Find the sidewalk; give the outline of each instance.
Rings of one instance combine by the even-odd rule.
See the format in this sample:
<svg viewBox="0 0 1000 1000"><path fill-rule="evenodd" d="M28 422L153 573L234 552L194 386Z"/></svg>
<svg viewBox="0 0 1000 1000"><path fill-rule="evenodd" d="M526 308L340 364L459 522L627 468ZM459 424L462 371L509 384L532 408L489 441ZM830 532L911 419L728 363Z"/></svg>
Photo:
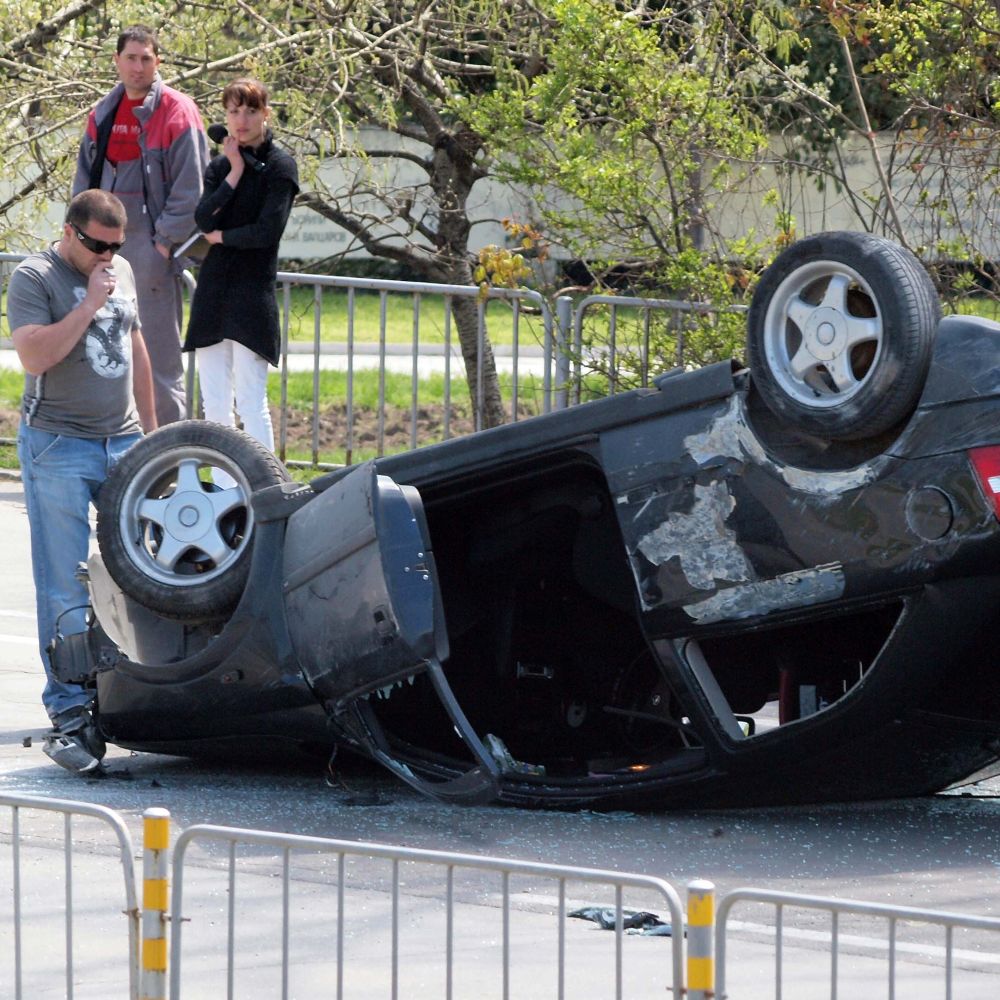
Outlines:
<svg viewBox="0 0 1000 1000"><path fill-rule="evenodd" d="M421 345L417 363L417 378L425 378L434 374L443 374L446 369L445 349L443 344ZM413 370L413 356L410 344L385 344L385 371L409 375ZM320 345L318 359L320 370L347 371L349 358L346 343L325 343ZM519 348L517 363L518 373L520 377L533 376L540 378L544 375L544 355L541 347L530 345ZM294 341L289 347L287 366L290 372L313 372L316 357L312 344ZM377 368L380 364L380 345L364 341L354 345L353 365L355 370ZM513 372L513 353L511 345L495 345L493 351L498 370L504 373ZM7 338L0 338L0 369L20 369L20 363ZM464 378L464 363L457 345L453 345L450 357L450 371L453 378ZM185 366L190 355L184 354Z"/></svg>

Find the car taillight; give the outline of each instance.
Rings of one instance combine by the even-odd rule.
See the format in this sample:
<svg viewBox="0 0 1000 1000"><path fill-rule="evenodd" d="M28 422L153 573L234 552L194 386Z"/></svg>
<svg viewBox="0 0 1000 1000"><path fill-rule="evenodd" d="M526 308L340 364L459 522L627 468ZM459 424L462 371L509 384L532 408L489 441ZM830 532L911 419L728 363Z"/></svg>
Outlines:
<svg viewBox="0 0 1000 1000"><path fill-rule="evenodd" d="M1000 520L1000 446L990 446L969 450L969 455L978 476L982 488L987 499L992 505L995 516Z"/></svg>

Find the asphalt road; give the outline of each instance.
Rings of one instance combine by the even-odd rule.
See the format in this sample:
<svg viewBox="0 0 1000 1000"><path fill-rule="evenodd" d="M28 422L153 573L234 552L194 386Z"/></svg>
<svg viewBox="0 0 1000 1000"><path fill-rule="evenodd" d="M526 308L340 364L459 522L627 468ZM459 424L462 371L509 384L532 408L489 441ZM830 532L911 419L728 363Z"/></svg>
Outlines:
<svg viewBox="0 0 1000 1000"><path fill-rule="evenodd" d="M141 812L156 805L170 810L175 830L199 822L642 873L665 878L682 892L690 879L710 878L721 893L741 885L1000 917L1000 780L985 780L945 795L885 802L768 809L684 811L655 814L533 811L495 806L472 808L448 807L421 798L391 778L368 767L351 766L328 773L320 763L247 767L203 763L109 748L107 777L81 779L51 764L40 749L47 722L39 701L42 676L36 646L27 520L19 481L0 479L0 530L5 568L0 583L0 793L24 793L103 804L123 814L139 844ZM956 996L1000 996L1000 934L992 958L969 959L979 985ZM55 847L60 821L52 820L40 833L41 865L61 871L63 854ZM805 949L798 975L816 978L818 995L828 995L828 961ZM277 870L280 852L261 849L253 854L258 868ZM100 854L99 835L81 834L80 849ZM9 843L7 819L0 828L0 844ZM748 941L761 927L749 921Z"/></svg>

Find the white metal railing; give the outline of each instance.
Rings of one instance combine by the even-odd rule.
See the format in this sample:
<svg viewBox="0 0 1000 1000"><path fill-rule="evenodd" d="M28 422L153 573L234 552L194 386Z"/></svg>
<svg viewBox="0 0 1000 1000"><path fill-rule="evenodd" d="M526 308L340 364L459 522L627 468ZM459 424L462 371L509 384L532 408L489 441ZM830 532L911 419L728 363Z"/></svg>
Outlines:
<svg viewBox="0 0 1000 1000"><path fill-rule="evenodd" d="M201 824L179 833L169 862L169 814L161 808L144 812L144 888L141 914L131 839L121 817L101 805L3 793L0 807L9 809L10 827L0 830L0 844L10 844L11 921L0 923L0 941L12 931L12 961L0 961L0 996L20 999L45 994L63 977L66 1000L105 988L114 953L128 966L128 998L165 999L176 1000L291 997L293 973L325 996L467 996L470 969L476 995L525 996L679 996L740 999L748 973L753 997L888 996L974 1000L1000 995L1000 918L749 888L732 890L714 904L714 884L700 879L688 885L687 924L678 894L670 884L654 876ZM568 934L569 887L579 884L611 897L612 939ZM626 946L626 894L669 913L670 941L654 937L640 953ZM110 904L103 843L75 844L73 822L92 819L111 834L122 871L124 906ZM64 831L61 846L50 824L30 838L21 824L25 810L62 814ZM28 932L43 960L25 985L23 939ZM764 907L774 921L752 925L732 918L735 907ZM120 941L97 927L99 906L117 927L124 912L127 928ZM406 989L414 964L444 984ZM24 852L29 848L39 852L29 867L41 887L26 893ZM98 867L79 893L73 867L85 861ZM841 971L861 953L867 961L860 984ZM882 929L862 938L845 930L859 919ZM60 917L64 925L62 963L50 923ZM761 978L762 955L774 968L773 987ZM907 958L909 982L900 985L901 954ZM324 982L317 963L332 965L331 982ZM901 935L902 926L921 932L916 942ZM62 851L62 866L45 863L54 851ZM829 917L828 929L816 929L816 916ZM52 905L62 878L62 907ZM972 986L955 972L980 976ZM742 966L731 967L737 942ZM172 931L167 961L166 927ZM744 974L734 988L732 972ZM247 943L246 927L258 936Z"/></svg>
<svg viewBox="0 0 1000 1000"><path fill-rule="evenodd" d="M519 419L523 357L532 352L542 362L541 412L546 412L565 404L565 384L568 368L564 350L559 349L552 313L543 295L527 289L490 288L484 297L479 287L418 282L279 272L277 277L282 300L281 391L277 449L283 457L287 443L287 390L290 355L294 354L288 336L291 320L291 288L304 285L313 287L313 335L311 355L313 360L312 461L318 464L319 440L319 379L323 347L320 336L324 289L339 289L347 292L345 351L347 361L345 433L343 444L348 465L356 450L355 425L355 362L362 353L375 357L378 373L376 453L382 455L385 448L386 370L390 349L387 339L387 305L390 294L411 298L411 337L407 347L412 369L409 413L410 449L418 447L419 361L426 348L421 335L422 303L429 296L442 299L443 346L438 353L443 363L444 404L442 438L451 438L454 411L451 394L454 362L459 366L458 378L465 382L468 372L454 330L453 301L463 299L476 303L476 335L474 375L471 379L474 430L483 428L489 358L496 359L496 349L487 338L487 307L499 301L510 305L511 354L509 378L503 379L508 387L507 416L511 422ZM361 352L356 337L356 304L358 291L379 294L379 318L373 352ZM542 344L522 344L522 320L527 306L537 312L542 322Z"/></svg>
<svg viewBox="0 0 1000 1000"><path fill-rule="evenodd" d="M560 327L566 331L565 343L573 345L569 351L572 357L572 377L568 380L573 388L573 402L580 402L585 366L605 373L607 394L613 395L621 389L620 357L628 352L637 366L640 385L647 386L651 376L671 366L683 366L687 358L685 337L689 318L693 316L714 316L723 312L744 315L748 307L735 305L722 309L717 305L679 300L603 294L589 294L578 300L560 298L555 305ZM669 317L673 342L673 359L660 358L660 364L654 364L651 349L652 320L655 313L666 313ZM608 310L607 328L596 347L584 343L584 325L588 311L602 306ZM631 311L641 316L638 335L633 352L623 351L618 338L619 316L622 311Z"/></svg>
<svg viewBox="0 0 1000 1000"><path fill-rule="evenodd" d="M886 993L878 992L892 1000L901 995L911 996L913 992L899 993L897 977L899 962L898 930L901 924L926 925L940 929L943 943L940 953L944 973L941 996L948 1000L958 996L966 1000L971 994L955 991L955 930L983 931L997 936L993 962L1000 960L1000 919L934 910L749 888L731 890L719 902L715 927L715 942L717 973L717 997L728 997L727 960L732 910L739 904L749 903L766 904L774 912L774 999L781 1000L784 996L799 997L801 988L797 982L785 983L786 910L793 909L829 914L829 931L824 940L829 942L830 982L828 996L833 1000L840 996L854 997L858 995L855 989L841 992L841 960L843 952L842 918L849 915L869 918L885 931L877 940L884 940L884 965ZM994 981L983 996L1000 995L1000 985ZM818 934L810 936L810 947L816 947ZM874 987L868 978L868 989Z"/></svg>
<svg viewBox="0 0 1000 1000"><path fill-rule="evenodd" d="M239 902L236 883L236 847L270 847L281 852L281 918L275 938L280 939L281 997L287 1000L289 989L291 925L291 852L321 853L335 857L337 867L328 880L337 904L326 949L335 955L334 983L319 983L314 971L309 982L310 991L340 999L345 996L346 899L350 889L347 859L382 859L391 865L388 918L380 917L380 924L389 926L389 991L393 1000L400 996L403 955L413 958L413 948L405 949L405 936L412 925L402 923L400 864L406 863L436 869L443 877L439 888L421 881L419 896L428 897L443 891L445 903L445 931L438 955L427 956L426 940L420 950L422 960L431 957L444 964L446 1000L456 995L456 872L491 872L500 878L501 996L506 1000L511 996L511 876L526 876L555 883L556 952L552 957L556 970L556 996L567 997L566 952L567 885L578 883L599 886L613 893L616 918L614 956L614 996L619 1000L624 996L624 890L640 890L655 896L669 911L673 930L667 974L659 985L650 987L650 995L662 995L667 988L680 995L683 982L683 907L677 892L664 880L649 876L462 854L205 825L189 827L178 835L173 851L171 914L170 999L180 1000L187 995L183 986L184 936L192 930L203 949L205 926L194 923L185 903L188 849L193 843L211 841L228 847L228 880L226 888L226 1000L246 994L235 986L236 951L235 912ZM377 957L368 951L368 962L383 964L386 956ZM539 983L531 996L545 995ZM463 950L465 962L477 961ZM382 995L368 988L366 996ZM310 923L317 919L310 909Z"/></svg>
<svg viewBox="0 0 1000 1000"><path fill-rule="evenodd" d="M79 904L74 876L74 818L90 818L110 829L117 844L123 887L124 911L119 904L113 912L123 912L128 926L120 952L127 963L130 1000L138 999L139 911L131 838L121 816L102 806L79 802L2 793L0 797L0 807L10 809L11 825L10 829L13 963L0 963L0 970L9 971L12 981L2 986L4 971L0 971L0 996L12 996L16 1000L35 995L24 991L25 867L22 860L27 838L22 826L22 811L27 810L63 814L63 922L65 995L68 1000L73 1000L76 977L74 938L75 918ZM45 975L49 976L58 967L57 948L48 926L38 932L44 936ZM46 887L33 893L35 911L39 909L38 899L43 898L49 906L58 893L58 878L50 874ZM89 883L84 890L84 896L96 895L97 887Z"/></svg>

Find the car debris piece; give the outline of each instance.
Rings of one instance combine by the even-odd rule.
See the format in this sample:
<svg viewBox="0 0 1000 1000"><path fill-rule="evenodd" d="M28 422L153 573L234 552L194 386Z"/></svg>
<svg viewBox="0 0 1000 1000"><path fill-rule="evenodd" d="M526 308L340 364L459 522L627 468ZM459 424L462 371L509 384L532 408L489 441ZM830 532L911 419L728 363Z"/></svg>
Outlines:
<svg viewBox="0 0 1000 1000"><path fill-rule="evenodd" d="M545 772L544 765L531 764L515 760L501 739L494 734L488 733L485 738L485 742L487 749L500 766L502 773L514 773L544 776Z"/></svg>
<svg viewBox="0 0 1000 1000"><path fill-rule="evenodd" d="M672 936L672 925L661 919L656 913L623 909L621 913L623 929L651 936ZM596 922L603 930L616 930L618 914L614 907L585 907L571 912L566 916Z"/></svg>

